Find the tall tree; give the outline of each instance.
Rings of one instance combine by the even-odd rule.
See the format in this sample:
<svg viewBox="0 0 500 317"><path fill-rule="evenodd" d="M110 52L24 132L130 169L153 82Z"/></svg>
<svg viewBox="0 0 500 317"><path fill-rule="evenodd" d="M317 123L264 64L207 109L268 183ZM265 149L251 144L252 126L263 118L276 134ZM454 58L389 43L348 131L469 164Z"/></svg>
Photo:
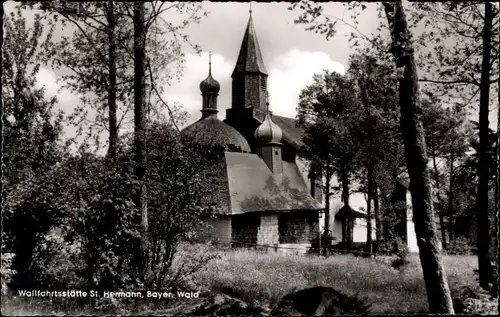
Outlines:
<svg viewBox="0 0 500 317"><path fill-rule="evenodd" d="M479 156L482 157L477 167L479 178L476 204L478 239L478 255L480 282L482 287L487 288L491 277L491 259L487 251L491 242L488 221L488 191L487 187L488 171L486 152L489 124L488 120L490 97L490 90L495 88L498 95L499 57L499 35L500 10L490 2L466 2L461 3L444 3L433 5L426 3L415 4L416 10L414 16L417 23L424 23L426 30L419 39L420 45L433 48L425 54L432 58L421 59L421 67L425 69L427 74L421 78L421 82L436 84L434 88L450 97L461 96L470 102L475 100L479 91L479 115L480 129L479 133L481 146ZM446 45L446 40L454 36L453 42Z"/></svg>
<svg viewBox="0 0 500 317"><path fill-rule="evenodd" d="M393 68L373 56L364 53L351 56L348 74L357 83L359 95L358 97L364 109L362 115L359 119L363 128L360 133L360 151L359 158L364 170L366 179L367 207L367 218L372 220L371 211L371 201L378 199L378 190L381 183L385 181L381 174L386 174L391 164L397 168L398 158L401 154L397 144L400 140L398 121L397 97L395 88L396 82L393 75ZM381 225L382 221L378 203L374 203L377 239L381 239L382 235ZM367 225L367 249L371 249L371 221Z"/></svg>
<svg viewBox="0 0 500 317"><path fill-rule="evenodd" d="M138 183L138 188L135 199L136 206L140 209L141 236L140 247L140 265L141 279L145 275L147 268L148 256L147 252L148 248L148 223L146 181L145 177L146 173L146 169L147 155L145 145L145 137L146 127L145 125L146 95L146 29L145 16L146 10L144 2L134 2L134 99L134 141L135 173Z"/></svg>
<svg viewBox="0 0 500 317"><path fill-rule="evenodd" d="M383 5L388 22L393 44L393 53L397 67L401 72L399 80L399 101L401 112L401 125L405 149L405 153L410 181L415 228L419 249L419 253L425 281L430 311L437 313L454 313L447 279L441 259L441 254L435 226L432 199L432 189L428 173L428 161L425 143L425 135L421 117L420 94L419 90L417 68L413 52L411 37L402 3L398 1L389 3L384 1Z"/></svg>
<svg viewBox="0 0 500 317"><path fill-rule="evenodd" d="M447 279L441 259L441 253L434 221L434 215L431 186L428 173L425 139L421 116L420 96L416 64L413 51L411 36L402 3L398 2L383 2L382 6L385 11L392 42L391 51L396 62L397 72L397 77L399 81L399 103L401 115L401 127L404 143L404 148L410 183L410 189L412 196L413 214L422 268L426 285L430 313L454 313ZM307 2L299 4L304 12L301 16L302 23L314 23L321 17L322 7ZM322 31L328 36L335 33L335 25L329 18L324 23L320 23L320 27L313 27L310 29Z"/></svg>
<svg viewBox="0 0 500 317"><path fill-rule="evenodd" d="M483 42L480 91L479 126L479 148L478 175L479 177L476 207L477 219L477 239L479 274L479 283L483 288L488 289L492 279L492 269L490 251L490 241L491 241L489 220L488 203L488 188L489 174L491 161L488 156L489 122L489 112L491 56L491 51L494 13L492 2L485 2L485 8L483 34Z"/></svg>
<svg viewBox="0 0 500 317"><path fill-rule="evenodd" d="M33 252L38 236L50 229L60 215L55 212L51 195L43 195L51 192L47 181L54 169L60 162L64 154L64 150L60 143L62 128L62 113L53 111L58 98L46 98L45 89L37 87L37 78L40 68L39 56L43 50L43 37L51 37L51 30L45 31L40 15L35 15L32 27L30 27L21 10L18 8L6 17L3 24L2 71L2 146L2 186L2 219L3 223L2 238L2 251L15 253L13 267L17 272L14 283L23 289L28 285L30 278L29 269L33 262Z"/></svg>
<svg viewBox="0 0 500 317"><path fill-rule="evenodd" d="M65 1L55 3L34 1L24 4L44 11L50 25L74 30L71 37L64 36L58 41L54 41L47 51L47 60L51 62L53 68L70 69L69 74L63 76L65 87L79 94L81 98L81 104L77 106L71 117L74 123L79 129L79 133L84 133L84 128L90 129L96 144L99 144L100 133L104 130L109 131L108 144L108 156L113 157L116 153L119 133L133 120L129 115L133 110L133 42L131 35L133 31L133 12L131 3L113 2L78 3ZM205 13L200 4L179 2L172 4L156 1L146 6L146 45L148 49L147 64L152 74L147 79L154 82L151 86L156 94L150 94L148 101L149 116L158 116L167 105L159 100L163 86L170 84L172 80L179 76L183 68L184 56L180 48L187 42L199 53L199 47L191 44L189 38L184 31L192 23L198 23ZM162 18L166 14L171 14L172 10L179 14L188 13L189 17L174 23ZM175 117L169 107L171 119Z"/></svg>
<svg viewBox="0 0 500 317"><path fill-rule="evenodd" d="M108 153L109 157L113 159L116 157L118 138L117 109L117 102L116 97L117 87L117 63L116 61L117 57L116 28L117 24L116 22L117 18L115 14L114 4L112 0L108 0L106 7L106 18L108 25L107 29L108 43L108 57L109 79L109 85L107 86L108 94L109 124L108 122L109 132L109 142Z"/></svg>
<svg viewBox="0 0 500 317"><path fill-rule="evenodd" d="M324 174L326 185L324 189L326 210L325 219L325 238L328 234L330 219L329 209L331 196L334 192L332 187L331 179L336 174L342 183L342 199L344 203L345 209L349 211L350 182L355 170L357 150L359 146L357 133L357 121L351 119L356 117L356 112L360 108L356 95L351 92L356 90L355 82L346 77L333 72L326 71L322 74L316 74L313 78L314 82L302 91L299 98L298 115L299 123L305 130L304 142L305 146L301 151L304 158L311 160L313 166ZM347 211L343 224L343 237L344 245L349 246L352 239L352 215Z"/></svg>
<svg viewBox="0 0 500 317"><path fill-rule="evenodd" d="M441 242L446 250L447 244L446 232L448 232L450 243L452 233L450 229L453 223L452 219L453 213L453 192L451 189L454 183L453 179L454 175L453 170L456 162L463 157L467 149L467 134L469 131L466 124L466 114L463 107L459 105L451 107L445 108L443 101L434 94L426 91L423 95L422 102L423 113L422 118L426 136L426 142L430 157L433 170L433 175L435 194L435 209L439 217L441 236ZM450 167L448 187L448 201L446 204L445 197L446 195L445 172L440 165L441 159L447 159ZM448 229L446 229L445 222L446 215L448 218Z"/></svg>

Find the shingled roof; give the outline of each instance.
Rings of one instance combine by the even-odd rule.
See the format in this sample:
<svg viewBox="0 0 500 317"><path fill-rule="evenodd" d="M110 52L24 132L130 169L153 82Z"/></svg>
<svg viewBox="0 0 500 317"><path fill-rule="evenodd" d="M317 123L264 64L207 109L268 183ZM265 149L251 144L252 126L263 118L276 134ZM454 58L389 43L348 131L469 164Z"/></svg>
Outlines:
<svg viewBox="0 0 500 317"><path fill-rule="evenodd" d="M250 146L245 138L233 127L219 120L215 115L212 115L201 119L182 130L182 133L193 136L198 140L204 142L213 142L222 146L229 150L237 149L244 152L251 152Z"/></svg>
<svg viewBox="0 0 500 317"><path fill-rule="evenodd" d="M273 115L272 118L277 125L283 130L283 139L291 145L297 148L301 147L303 144L302 137L303 139L304 130L297 126L297 120L292 118L285 117L276 115Z"/></svg>
<svg viewBox="0 0 500 317"><path fill-rule="evenodd" d="M235 68L232 74L232 78L236 73L251 72L261 73L267 75L268 75L263 60L259 44L257 38L251 15L250 16L245 33L243 39L239 54Z"/></svg>
<svg viewBox="0 0 500 317"><path fill-rule="evenodd" d="M225 154L227 167L230 207L232 214L239 214L249 212L276 211L309 210L317 210L322 209L321 205L311 196L296 164L287 162L283 162L283 173L278 175L271 172L265 162L256 154L226 152Z"/></svg>

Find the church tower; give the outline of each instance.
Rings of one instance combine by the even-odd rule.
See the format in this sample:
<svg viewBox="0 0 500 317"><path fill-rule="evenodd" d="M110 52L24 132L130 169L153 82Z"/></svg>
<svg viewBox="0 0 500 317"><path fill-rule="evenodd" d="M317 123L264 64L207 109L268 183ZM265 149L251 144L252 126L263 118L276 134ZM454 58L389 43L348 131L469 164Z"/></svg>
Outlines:
<svg viewBox="0 0 500 317"><path fill-rule="evenodd" d="M259 154L268 166L272 173L277 175L282 174L283 170L282 153L282 148L283 144L281 143L282 135L282 131L280 127L275 124L272 120L268 109L269 103L267 103L266 115L261 125L255 130L254 137L257 144L257 154Z"/></svg>
<svg viewBox="0 0 500 317"><path fill-rule="evenodd" d="M268 74L264 64L260 48L252 19L252 12L250 9L250 15L243 39L235 68L232 74L232 110L236 112L243 112L245 108L253 107L255 109L259 109L264 112L266 111L267 80Z"/></svg>
<svg viewBox="0 0 500 317"><path fill-rule="evenodd" d="M211 69L211 51L209 54L209 75L205 80L200 83L200 90L202 93L203 102L202 107L202 119L203 119L209 116L216 115L218 111L217 108L217 98L220 90L220 86L219 82L215 80L212 76Z"/></svg>

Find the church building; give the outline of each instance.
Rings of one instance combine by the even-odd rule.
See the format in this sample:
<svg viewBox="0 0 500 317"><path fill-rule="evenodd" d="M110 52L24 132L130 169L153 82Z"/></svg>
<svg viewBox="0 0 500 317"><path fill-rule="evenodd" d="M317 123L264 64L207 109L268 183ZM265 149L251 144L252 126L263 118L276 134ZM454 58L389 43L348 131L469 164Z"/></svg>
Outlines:
<svg viewBox="0 0 500 317"><path fill-rule="evenodd" d="M239 247L255 247L270 250L277 246L281 250L288 248L305 252L310 245L311 240L323 226L323 202L319 180L312 179L305 163L296 154L302 143L303 130L296 126L295 119L272 114L269 107L267 82L268 76L250 12L249 20L244 35L235 67L232 76L232 97L231 108L226 110L226 118L223 122L218 118L217 99L221 86L212 76L210 62L208 77L200 83L202 98L201 118L184 129L182 133L211 141L225 148L224 161L221 168L222 189L220 193L221 206L219 214L214 218L206 219L206 225L200 229L199 236L202 240ZM335 216L339 210L331 210L331 227L337 237L341 236L341 219ZM359 226L354 228L354 236L360 236L359 230ZM364 213L355 211L356 217L363 218ZM366 225L361 229L366 239Z"/></svg>

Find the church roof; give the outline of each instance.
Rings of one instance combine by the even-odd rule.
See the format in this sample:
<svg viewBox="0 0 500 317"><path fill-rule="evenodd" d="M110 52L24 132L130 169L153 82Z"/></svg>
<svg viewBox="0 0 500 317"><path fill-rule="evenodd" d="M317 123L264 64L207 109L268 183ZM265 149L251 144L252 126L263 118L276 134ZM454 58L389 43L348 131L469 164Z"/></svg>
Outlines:
<svg viewBox="0 0 500 317"><path fill-rule="evenodd" d="M254 72L261 73L267 75L267 71L264 64L260 48L253 23L252 16L250 16L241 46L239 54L235 68L233 72L232 77L237 73L248 72Z"/></svg>
<svg viewBox="0 0 500 317"><path fill-rule="evenodd" d="M234 128L218 119L216 114L203 118L183 129L182 132L193 136L199 141L206 142L213 142L224 147L230 151L234 151L251 152L251 149L246 139Z"/></svg>
<svg viewBox="0 0 500 317"><path fill-rule="evenodd" d="M366 213L361 212L354 209L350 206L346 206L344 205L336 214L334 219L341 220L347 216L348 215L350 215L356 218L365 218L367 217Z"/></svg>
<svg viewBox="0 0 500 317"><path fill-rule="evenodd" d="M296 125L297 121L296 119L281 116L277 115L273 115L273 119L276 124L282 129L283 133L283 139L290 144L296 148L298 148L303 145L302 138L303 138L304 130Z"/></svg>
<svg viewBox="0 0 500 317"><path fill-rule="evenodd" d="M227 173L229 193L230 207L232 214L238 214L248 212L275 211L310 210L317 210L321 209L321 205L311 196L302 176L296 164L283 161L283 174L273 174L269 169L265 162L257 154L237 153L225 152L227 168Z"/></svg>

